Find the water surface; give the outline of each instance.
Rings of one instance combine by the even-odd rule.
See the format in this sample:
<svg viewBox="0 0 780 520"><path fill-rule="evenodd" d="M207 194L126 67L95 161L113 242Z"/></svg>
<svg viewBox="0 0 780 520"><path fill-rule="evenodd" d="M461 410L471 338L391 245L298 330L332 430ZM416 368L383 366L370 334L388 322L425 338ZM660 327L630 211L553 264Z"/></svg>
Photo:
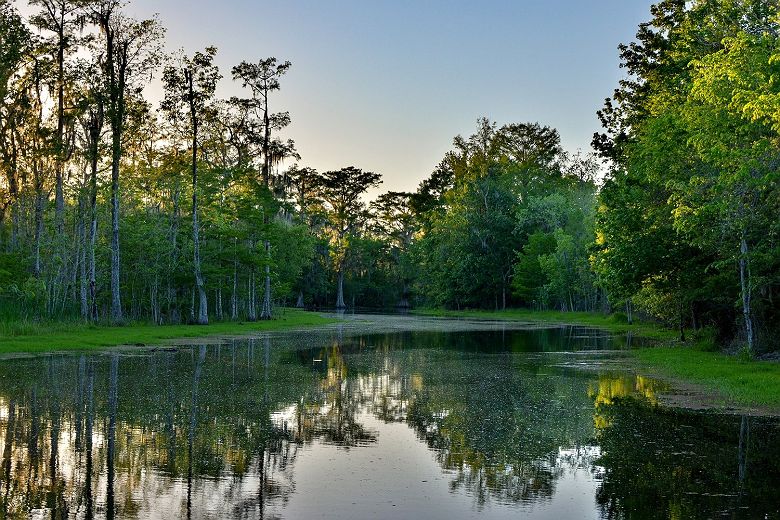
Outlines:
<svg viewBox="0 0 780 520"><path fill-rule="evenodd" d="M774 419L677 410L657 406L658 393L668 389L664 384L626 370L619 350L634 340L578 327L544 328L409 318L377 324L356 323L316 331L281 333L219 344L88 355L56 355L0 361L1 517L82 518L442 518L780 518L780 424Z"/></svg>

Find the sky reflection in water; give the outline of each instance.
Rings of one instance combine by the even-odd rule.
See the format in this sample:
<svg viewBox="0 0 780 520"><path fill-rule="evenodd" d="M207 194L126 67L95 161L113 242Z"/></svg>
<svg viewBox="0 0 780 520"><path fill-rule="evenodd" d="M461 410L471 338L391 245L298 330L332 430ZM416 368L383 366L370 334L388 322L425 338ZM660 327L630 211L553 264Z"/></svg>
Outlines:
<svg viewBox="0 0 780 520"><path fill-rule="evenodd" d="M724 514L733 518L778 517L780 504L775 488L780 479L780 428L776 420L687 412L656 407L656 395L664 386L651 379L608 368L614 355L600 352L625 343L586 329L565 328L527 331L437 332L416 331L361 335L336 330L286 334L219 345L182 347L134 354L60 355L0 362L1 517L17 517L218 518L516 518L707 518ZM575 370L584 359L598 370Z"/></svg>

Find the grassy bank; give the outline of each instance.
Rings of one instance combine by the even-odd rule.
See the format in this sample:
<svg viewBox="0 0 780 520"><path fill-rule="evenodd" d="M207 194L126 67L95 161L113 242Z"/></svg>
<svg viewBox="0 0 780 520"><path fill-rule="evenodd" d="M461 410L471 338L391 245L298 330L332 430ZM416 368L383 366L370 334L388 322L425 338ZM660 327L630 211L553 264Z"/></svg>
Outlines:
<svg viewBox="0 0 780 520"><path fill-rule="evenodd" d="M163 343L172 339L199 338L213 336L250 334L256 332L281 330L324 325L334 321L319 315L295 310L285 310L278 318L271 321L251 322L217 322L205 326L191 325L167 325L131 324L117 327L71 323L34 324L22 324L14 323L0 324L0 354L29 352L34 353L63 350L89 350L121 345L149 345Z"/></svg>
<svg viewBox="0 0 780 520"><path fill-rule="evenodd" d="M677 341L678 333L653 323L637 322L631 325L605 314L593 313L516 310L503 311L458 311L424 310L416 313L427 315L484 319L502 319L535 323L562 323L596 327L618 333L632 332L639 336L660 340L663 346L650 348L643 348L632 351L642 369L660 377L696 385L714 396L713 402L724 405L736 405L780 410L780 363L748 360L715 352L716 348L709 340L700 338L683 345Z"/></svg>
<svg viewBox="0 0 780 520"><path fill-rule="evenodd" d="M669 378L695 384L713 393L721 404L729 405L736 404L750 407L769 408L780 411L780 363L763 361L744 360L735 356L678 346L638 349L634 353L641 365L651 372Z"/></svg>

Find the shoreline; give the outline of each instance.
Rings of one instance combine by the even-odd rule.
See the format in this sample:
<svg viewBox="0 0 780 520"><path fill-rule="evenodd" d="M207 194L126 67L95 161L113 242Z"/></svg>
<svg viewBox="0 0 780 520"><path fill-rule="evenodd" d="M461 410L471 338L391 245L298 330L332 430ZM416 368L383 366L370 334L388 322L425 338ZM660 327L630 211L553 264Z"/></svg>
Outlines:
<svg viewBox="0 0 780 520"><path fill-rule="evenodd" d="M163 346L175 342L211 338L248 336L257 333L321 327L339 321L321 314L289 309L284 309L277 318L267 321L215 322L208 325L167 325L133 324L114 326L86 324L60 324L42 325L40 331L28 334L10 335L0 335L0 356L4 357L28 354L38 354L58 352L85 352L120 347L142 347Z"/></svg>
<svg viewBox="0 0 780 520"><path fill-rule="evenodd" d="M664 396L663 402L670 406L694 409L718 410L727 413L741 413L780 416L780 363L773 361L745 360L713 350L714 345L692 342L681 345L677 337L677 332L652 323L636 322L632 325L616 321L607 315L596 313L574 312L513 310L499 311L460 311L420 310L413 313L420 316L437 316L459 318L477 318L538 323L578 325L599 328L618 334L633 333L637 336L659 341L658 346L635 348L629 351L634 364L631 369L670 383L676 390Z"/></svg>
<svg viewBox="0 0 780 520"><path fill-rule="evenodd" d="M457 311L421 310L412 312L411 317L457 318L534 325L572 325L597 328L618 334L632 333L638 338L647 338L659 342L657 347L641 347L628 350L630 363L627 369L670 383L675 390L664 396L662 402L668 406L722 411L726 413L741 413L780 416L780 363L770 361L746 360L720 353L703 350L700 345L681 345L676 339L676 332L663 328L656 324L637 322L631 325L601 314L586 313L538 312L522 310L498 311ZM165 325L133 324L116 327L81 324L51 324L49 331L44 324L38 332L14 336L0 335L0 359L56 352L85 352L121 348L131 349L195 342L199 339L215 339L246 336L266 332L314 329L344 321L323 314L285 308L276 320L255 322L219 322L204 326L192 325ZM357 323L346 320L351 328Z"/></svg>

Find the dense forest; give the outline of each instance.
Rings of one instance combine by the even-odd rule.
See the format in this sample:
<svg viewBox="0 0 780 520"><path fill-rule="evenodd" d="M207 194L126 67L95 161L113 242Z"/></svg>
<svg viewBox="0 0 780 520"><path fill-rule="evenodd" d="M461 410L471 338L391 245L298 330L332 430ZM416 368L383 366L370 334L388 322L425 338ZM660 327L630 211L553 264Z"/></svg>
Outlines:
<svg viewBox="0 0 780 520"><path fill-rule="evenodd" d="M193 54L165 52L163 27L157 19L132 20L119 0L29 0L37 14L24 19L9 0L0 0L0 318L7 320L80 320L96 322L207 323L211 320L271 319L275 307L342 308L440 307L458 309L521 307L570 311L637 312L681 329L714 330L723 344L744 345L751 351L776 350L780 272L778 167L780 136L780 26L777 2L766 0L665 0L655 5L633 42L618 47L626 76L598 114L604 130L593 138L594 154L566 153L556 130L538 123L500 124L481 118L471 136L454 138L452 149L414 193L388 192L368 200L381 184L381 174L350 166L327 172L308 167L285 130L293 117L274 102L291 62L253 56L223 72L216 65L217 48L209 46ZM220 84L231 80L243 88L243 97L219 98ZM153 105L143 89L154 79L162 84L164 99Z"/></svg>

